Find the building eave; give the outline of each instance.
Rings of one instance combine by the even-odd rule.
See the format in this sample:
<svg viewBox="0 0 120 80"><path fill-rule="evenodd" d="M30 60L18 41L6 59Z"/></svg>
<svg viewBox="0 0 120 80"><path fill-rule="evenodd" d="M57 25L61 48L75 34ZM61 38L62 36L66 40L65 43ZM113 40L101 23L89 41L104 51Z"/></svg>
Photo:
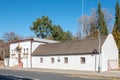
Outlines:
<svg viewBox="0 0 120 80"><path fill-rule="evenodd" d="M75 55L93 55L100 54L98 52L96 53L71 53L67 54L69 53L65 54L66 53L62 54L44 54L34 55L34 54L31 56L62 56Z"/></svg>

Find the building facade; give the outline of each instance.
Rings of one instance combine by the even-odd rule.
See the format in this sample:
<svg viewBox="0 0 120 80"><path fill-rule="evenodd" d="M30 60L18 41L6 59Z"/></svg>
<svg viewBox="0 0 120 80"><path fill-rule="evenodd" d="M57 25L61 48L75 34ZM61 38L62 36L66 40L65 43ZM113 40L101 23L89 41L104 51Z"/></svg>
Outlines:
<svg viewBox="0 0 120 80"><path fill-rule="evenodd" d="M60 43L48 44L40 46L33 52L32 60L33 64L33 68L42 68L57 69L61 69L76 70L80 70L95 71L99 71L97 70L103 71L107 71L111 69L117 69L118 67L118 49L116 45L115 41L111 33L107 37L101 38L100 50L100 54L99 51L99 40L97 39L89 39L74 41Z"/></svg>
<svg viewBox="0 0 120 80"><path fill-rule="evenodd" d="M25 68L41 68L53 69L57 69L76 70L81 70L94 71L98 71L100 68L100 71L107 71L113 69L117 69L119 66L118 60L119 60L118 56L119 56L117 47L114 39L111 33L106 37L102 37L100 41L101 41L99 45L99 39L86 39L74 41L59 42L50 40L40 39L27 39L16 41L10 43L10 55L9 66L12 67L18 66ZM100 45L100 49L99 47Z"/></svg>
<svg viewBox="0 0 120 80"><path fill-rule="evenodd" d="M32 38L29 39L25 39L16 41L10 42L10 56L9 63L9 67L13 67L17 66L25 68L32 68L32 56L31 56L33 51L40 45L51 43L57 42L55 41L42 39Z"/></svg>

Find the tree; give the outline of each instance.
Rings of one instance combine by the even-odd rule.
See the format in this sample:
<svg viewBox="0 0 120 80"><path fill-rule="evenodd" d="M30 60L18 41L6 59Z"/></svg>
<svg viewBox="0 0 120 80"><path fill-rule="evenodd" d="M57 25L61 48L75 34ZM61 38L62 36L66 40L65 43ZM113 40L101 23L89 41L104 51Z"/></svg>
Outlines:
<svg viewBox="0 0 120 80"><path fill-rule="evenodd" d="M116 5L116 11L114 12L116 12L115 16L115 20L113 29L112 33L114 37L119 50L119 54L120 52L120 30L119 32L120 26L120 6L117 0Z"/></svg>
<svg viewBox="0 0 120 80"><path fill-rule="evenodd" d="M94 8L91 10L92 14L89 20L90 20L90 33L89 37L97 38L98 34L98 28L97 30L98 22L97 24L98 20L96 10Z"/></svg>
<svg viewBox="0 0 120 80"><path fill-rule="evenodd" d="M3 34L3 37L5 41L13 41L17 40L22 39L22 37L14 32L7 32Z"/></svg>
<svg viewBox="0 0 120 80"><path fill-rule="evenodd" d="M73 40L73 36L71 32L69 31L65 31L67 32L63 32L62 41L71 40Z"/></svg>
<svg viewBox="0 0 120 80"><path fill-rule="evenodd" d="M89 20L90 17L87 15L83 15L79 20L79 24L81 24L79 27L81 27L81 25L84 25L82 26L84 28L82 29L84 33L85 34L81 36L89 36L90 25ZM78 32L79 32L79 31L78 30Z"/></svg>
<svg viewBox="0 0 120 80"><path fill-rule="evenodd" d="M4 58L8 58L9 56L9 43L3 42L5 41L0 41L0 60L4 60Z"/></svg>
<svg viewBox="0 0 120 80"><path fill-rule="evenodd" d="M104 17L106 24L109 28L110 33L113 25L113 18L114 18L110 10L106 8L105 7L102 11L104 15Z"/></svg>
<svg viewBox="0 0 120 80"><path fill-rule="evenodd" d="M66 31L63 31L62 27L59 25L53 25L52 22L48 17L49 16L42 16L42 18L37 18L37 19L34 23L33 21L33 26L30 26L31 31L33 31L35 33L36 37L40 38L44 38L56 40L60 41L71 40L72 40L72 36L73 37L71 32L70 31L64 32Z"/></svg>
<svg viewBox="0 0 120 80"><path fill-rule="evenodd" d="M80 39L83 33L84 33L84 34L86 38L89 37L97 38L98 36L99 31L98 33L99 29L100 31L102 36L107 36L108 32L108 29L109 29L110 33L111 31L111 29L113 20L113 16L109 9L103 8L102 10L99 2L98 6L99 4L98 9L98 11L93 8L91 10L91 15L90 16L86 15L83 15L79 20L79 25L76 36L77 36L78 39ZM81 27L83 23L83 28L81 28ZM109 28L107 29L107 26L109 26ZM84 32L81 32L82 31Z"/></svg>
<svg viewBox="0 0 120 80"><path fill-rule="evenodd" d="M53 25L52 29L51 34L52 37L49 38L52 38L54 40L61 41L72 40L72 36L73 37L71 32L70 31L64 32L66 31L63 31L62 27L59 25Z"/></svg>
<svg viewBox="0 0 120 80"><path fill-rule="evenodd" d="M116 27L118 32L120 32L120 6L117 0L116 5L116 10L115 21Z"/></svg>
<svg viewBox="0 0 120 80"><path fill-rule="evenodd" d="M76 35L77 40L80 40L82 38L81 33L81 32L78 28Z"/></svg>
<svg viewBox="0 0 120 80"><path fill-rule="evenodd" d="M112 33L115 39L116 43L118 47L119 53L120 51L120 32L119 32L116 24L115 23Z"/></svg>
<svg viewBox="0 0 120 80"><path fill-rule="evenodd" d="M104 15L101 10L101 5L102 4L98 3L98 12L97 10L98 16L98 28L101 35L102 36L107 36L108 35L108 31L106 23L104 17Z"/></svg>
<svg viewBox="0 0 120 80"><path fill-rule="evenodd" d="M92 13L90 17L90 26L91 24L90 29L90 33L89 37L93 37L97 38L98 34L98 18L96 10L93 8L91 11ZM113 18L113 16L109 9L104 8L103 7L102 12L104 15L104 19L107 27L108 25L109 28L110 33L111 31L112 24Z"/></svg>
<svg viewBox="0 0 120 80"><path fill-rule="evenodd" d="M57 25L53 25L51 33L52 37L52 39L60 41L62 41L63 33L63 28L62 30L61 26Z"/></svg>
<svg viewBox="0 0 120 80"><path fill-rule="evenodd" d="M52 25L52 21L47 17L49 16L42 16L42 18L37 18L37 19L34 23L33 21L33 26L30 26L30 30L34 32L36 36L36 37L40 38L44 38L49 36L51 32Z"/></svg>
<svg viewBox="0 0 120 80"><path fill-rule="evenodd" d="M78 39L82 38L81 37L81 33L82 33L80 30L81 25L83 25L83 32L86 34L84 35L87 39L87 37L95 37L95 39L98 35L98 33L97 24L98 26L97 22L97 18L95 9L92 9L92 15L91 16L85 15L82 16L79 20L79 24L82 24L80 25L79 26L79 27L77 31L77 35L76 33ZM82 36L83 36L83 35L82 34Z"/></svg>

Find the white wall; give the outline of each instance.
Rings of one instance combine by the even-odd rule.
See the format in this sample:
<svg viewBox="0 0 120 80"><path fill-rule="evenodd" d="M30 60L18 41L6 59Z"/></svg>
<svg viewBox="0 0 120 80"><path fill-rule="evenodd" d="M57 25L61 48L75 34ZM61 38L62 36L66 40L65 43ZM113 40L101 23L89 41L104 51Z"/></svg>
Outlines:
<svg viewBox="0 0 120 80"><path fill-rule="evenodd" d="M4 58L4 66L7 67L9 66L9 58Z"/></svg>
<svg viewBox="0 0 120 80"><path fill-rule="evenodd" d="M96 71L94 70L98 67L96 67L97 61L97 56L95 59L95 54L93 55L74 55L60 56L38 56L40 57L36 56L33 56L32 59L32 67L35 68L43 68L58 69L62 69L77 70L83 70ZM81 57L85 57L86 61L86 63L85 64L81 64L80 59ZM68 64L64 63L64 57L68 57ZM51 58L54 58L55 62L53 63L51 63ZM40 63L40 58L43 58L43 63ZM56 61L59 59L60 59L60 62ZM96 64L95 62L96 60Z"/></svg>
<svg viewBox="0 0 120 80"><path fill-rule="evenodd" d="M117 60L118 62L118 49L116 45L115 41L112 35L113 34L109 34L102 47L101 60L102 61L101 64L102 67L101 68L102 71L104 71L108 70L108 60ZM114 68L118 68L118 63L116 63L116 67Z"/></svg>
<svg viewBox="0 0 120 80"><path fill-rule="evenodd" d="M11 54L13 54L14 52L11 51L13 50L14 51L18 45L19 43L22 48L20 55L21 53L21 60L23 63L23 67L30 67L30 43L32 42L28 41L23 41L25 42L14 43L10 44L10 56L9 65L10 67L14 67L14 66L18 65L18 54L19 53L15 52L15 57L14 55L15 58L12 58ZM25 58L23 56L24 50L25 48L25 52L26 54L26 50L28 47L28 55L27 56L29 57ZM27 65L26 63L27 61Z"/></svg>
<svg viewBox="0 0 120 80"><path fill-rule="evenodd" d="M31 40L27 41L12 43L10 45L10 57L9 64L10 62L9 66L11 67L15 67L14 66L18 65L18 54L19 53L15 52L15 58L12 58L11 54L13 54L12 51L13 50L15 50L18 45L19 44L22 48L20 55L21 53L21 60L23 63L23 68L31 68L32 67L31 64L31 48L32 48L32 53L40 44L44 44L45 43L35 42L33 41L31 45L31 41L29 41ZM24 56L23 57L24 50L25 48L25 53L27 53L27 47L28 49L28 55ZM31 47L31 46L32 46L32 47Z"/></svg>
<svg viewBox="0 0 120 80"><path fill-rule="evenodd" d="M44 44L46 43L34 42L32 42L32 52L34 52L34 51L39 45Z"/></svg>

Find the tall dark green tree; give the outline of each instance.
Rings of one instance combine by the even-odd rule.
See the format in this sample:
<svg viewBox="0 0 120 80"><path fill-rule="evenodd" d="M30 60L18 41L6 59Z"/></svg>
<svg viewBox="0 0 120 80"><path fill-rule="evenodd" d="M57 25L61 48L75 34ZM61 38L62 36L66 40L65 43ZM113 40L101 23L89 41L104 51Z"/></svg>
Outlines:
<svg viewBox="0 0 120 80"><path fill-rule="evenodd" d="M119 54L120 52L120 6L117 0L115 10L116 13L115 16L115 20L113 29L112 33L114 37L119 50Z"/></svg>
<svg viewBox="0 0 120 80"><path fill-rule="evenodd" d="M118 32L120 32L120 6L117 0L116 5L116 12L115 19L115 23L117 27L116 27Z"/></svg>
<svg viewBox="0 0 120 80"><path fill-rule="evenodd" d="M101 9L101 5L102 4L98 3L98 12L97 10L98 16L98 27L99 31L101 34L101 36L105 36L108 35L108 31L106 23L104 18L104 14L103 14Z"/></svg>
<svg viewBox="0 0 120 80"><path fill-rule="evenodd" d="M36 37L40 38L44 38L49 36L51 34L52 22L48 17L49 16L42 16L42 18L37 18L37 19L34 23L33 21L33 26L30 26L30 30L34 32L36 36Z"/></svg>

